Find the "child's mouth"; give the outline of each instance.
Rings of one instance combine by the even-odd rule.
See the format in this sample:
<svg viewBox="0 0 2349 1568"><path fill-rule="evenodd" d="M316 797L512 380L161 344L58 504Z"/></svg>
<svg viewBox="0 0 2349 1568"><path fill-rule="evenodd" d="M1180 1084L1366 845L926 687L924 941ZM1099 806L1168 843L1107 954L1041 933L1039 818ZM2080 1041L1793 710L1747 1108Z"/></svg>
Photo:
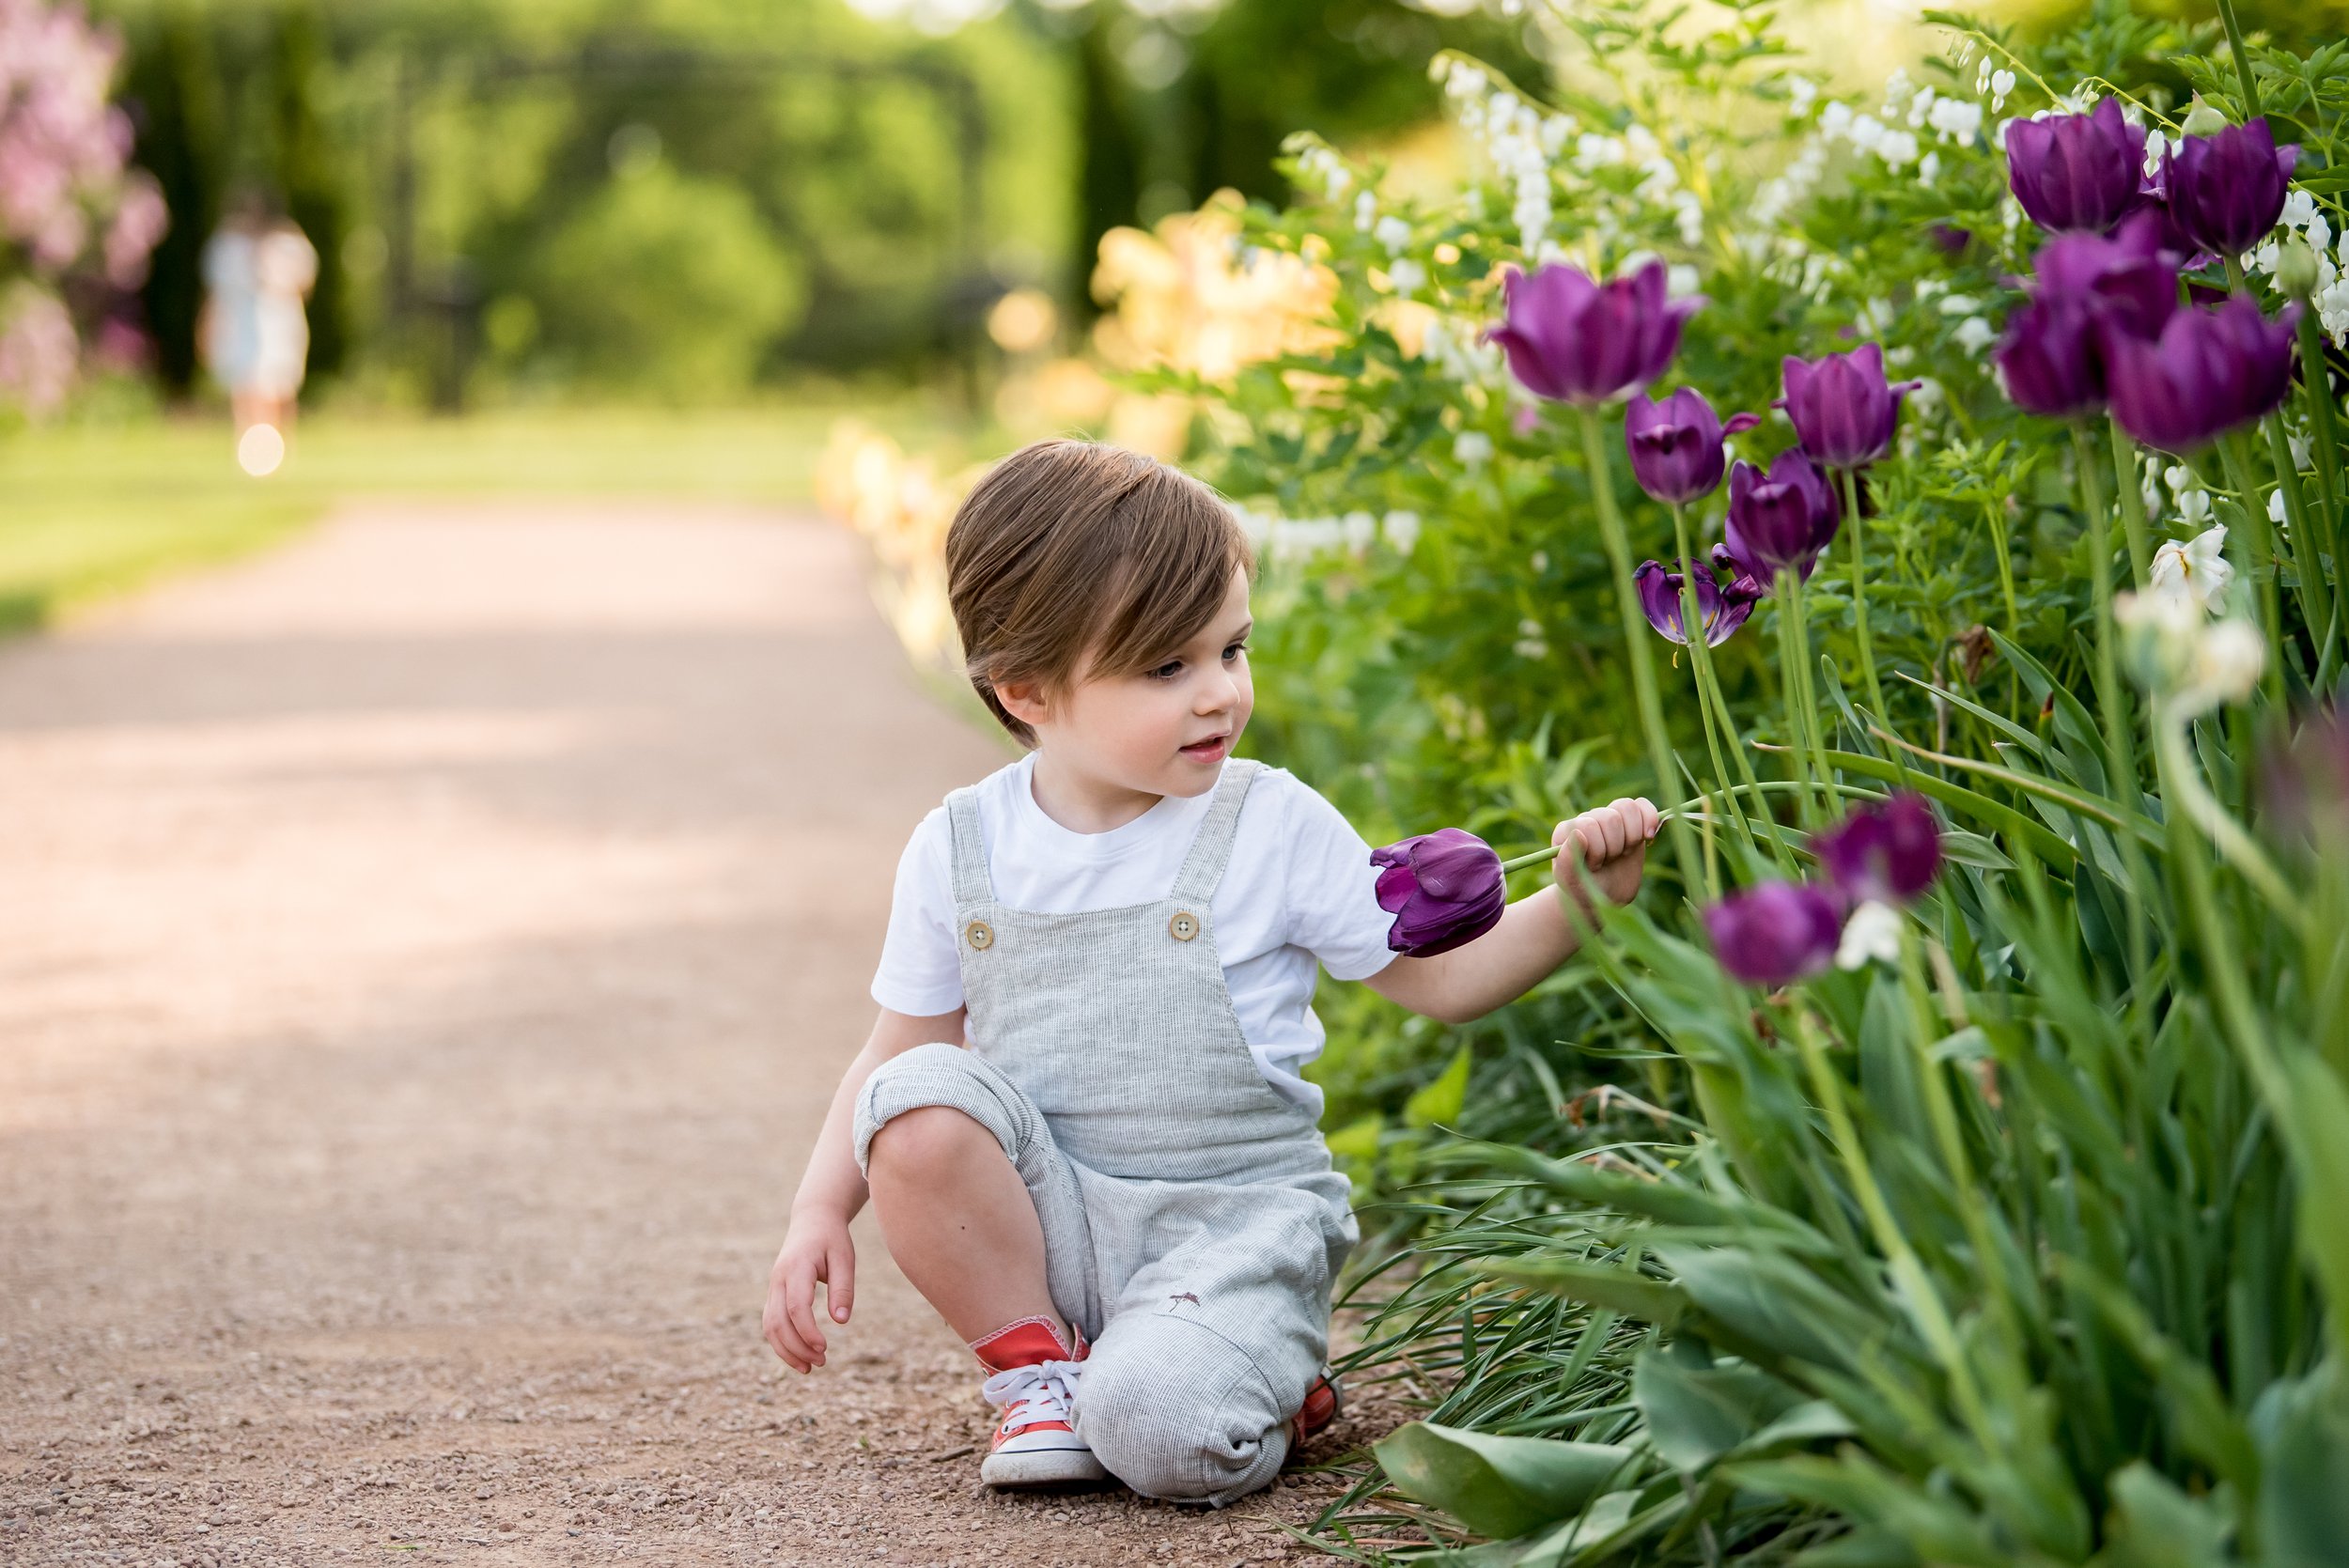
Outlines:
<svg viewBox="0 0 2349 1568"><path fill-rule="evenodd" d="M1229 735L1220 735L1202 741L1192 743L1179 748L1181 754L1196 762L1211 762L1221 760L1228 749L1230 738Z"/></svg>

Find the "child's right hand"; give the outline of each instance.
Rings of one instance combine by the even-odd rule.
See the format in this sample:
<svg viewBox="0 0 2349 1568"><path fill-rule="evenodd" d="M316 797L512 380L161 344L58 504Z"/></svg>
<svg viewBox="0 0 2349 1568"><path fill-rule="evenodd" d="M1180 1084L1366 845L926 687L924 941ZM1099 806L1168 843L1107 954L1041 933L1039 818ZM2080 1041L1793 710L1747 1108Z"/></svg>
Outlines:
<svg viewBox="0 0 2349 1568"><path fill-rule="evenodd" d="M797 1213L772 1268L763 1316L763 1338L793 1370L805 1374L824 1363L827 1343L815 1311L816 1284L823 1281L830 1316L844 1325L850 1316L855 1267L854 1251L847 1221L834 1216Z"/></svg>

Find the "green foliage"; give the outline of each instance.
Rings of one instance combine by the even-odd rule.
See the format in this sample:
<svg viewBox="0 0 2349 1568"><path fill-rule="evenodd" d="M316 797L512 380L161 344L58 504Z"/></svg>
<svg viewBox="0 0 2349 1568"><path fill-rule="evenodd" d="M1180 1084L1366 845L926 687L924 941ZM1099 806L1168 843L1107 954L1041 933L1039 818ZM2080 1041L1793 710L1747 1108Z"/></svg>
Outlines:
<svg viewBox="0 0 2349 1568"><path fill-rule="evenodd" d="M638 387L680 399L738 396L750 383L767 347L804 308L805 289L789 256L774 241L747 195L727 184L683 176L658 160L620 173L551 237L537 269L549 349L574 357L582 370L603 384Z"/></svg>
<svg viewBox="0 0 2349 1568"><path fill-rule="evenodd" d="M1414 1125L1451 1090L1462 1038L1341 1003L1325 1083L1391 1244L1357 1290L1375 1312L1357 1369L1407 1366L1438 1435L1381 1446L1401 1492L1501 1541L1463 1554L1491 1563L2282 1564L2341 1555L2340 1443L2349 1353L2349 828L2280 805L2274 749L2335 681L2342 639L2325 613L2342 535L2338 393L2321 370L2247 450L2179 462L2024 417L2001 395L1984 355L2041 241L2009 204L1997 119L2110 93L2170 131L2194 90L2239 119L2249 106L2216 26L2168 23L2108 1L2038 44L1947 18L1943 53L1863 102L1838 101L1793 69L1762 7L1585 5L1552 20L1579 53L1551 102L1470 61L1438 62L1464 125L1495 157L1458 199L1413 200L1310 139L1293 144L1299 207L1253 216L1251 241L1319 259L1337 274L1336 342L1220 387L1209 471L1265 520L1258 717L1270 749L1380 833L1463 823L1512 852L1583 804L1637 789L1684 813L1641 901L1548 987L1474 1029L1458 1143ZM1797 601L1773 598L1710 660L1725 701L1708 703L1682 658L1663 672L1670 780L1646 768L1611 580L1594 519L1610 495L1641 554L1666 558L1717 536L1719 496L1677 520L1626 486L1619 455L1584 462L1569 414L1525 400L1477 336L1500 314L1499 270L1547 255L1607 275L1657 255L1707 299L1672 373L1727 411L1769 406L1781 360L1875 338L1917 389L1842 538ZM1726 890L1808 872L1808 845L1847 801L1906 788L1935 803L1950 855L1934 891L1895 921L1894 950L1763 995L1728 980L1692 913ZM2112 613L2113 582L2148 592L2151 550L2227 523L2246 612L2275 651L2259 699L2210 673L2200 611L2168 629ZM2301 144L2300 187L2341 233L2341 78L2330 55L2248 49L2278 139ZM1609 1489L1488 1521L1495 1470L1459 1431L1623 1448L1635 1456ZM1335 1532L1462 1545L1462 1533L1380 1491L1374 1472L1327 1521ZM1737 439L1757 462L1789 442L1782 421ZM2261 541L2273 505L2297 541L2280 559ZM1861 673L1863 593L1883 699Z"/></svg>

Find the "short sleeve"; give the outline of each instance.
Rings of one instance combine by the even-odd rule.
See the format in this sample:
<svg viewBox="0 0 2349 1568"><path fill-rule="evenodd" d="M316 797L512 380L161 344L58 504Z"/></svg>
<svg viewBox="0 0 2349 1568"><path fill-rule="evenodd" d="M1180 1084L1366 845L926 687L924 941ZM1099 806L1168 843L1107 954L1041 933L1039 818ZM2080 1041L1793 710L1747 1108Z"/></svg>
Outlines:
<svg viewBox="0 0 2349 1568"><path fill-rule="evenodd" d="M964 1003L954 923L949 848L950 833L942 807L925 818L911 836L897 868L887 934L870 994L879 1006L912 1017L949 1014Z"/></svg>
<svg viewBox="0 0 2349 1568"><path fill-rule="evenodd" d="M1285 898L1289 942L1313 954L1330 974L1340 980L1363 980L1383 970L1396 955L1386 944L1393 917L1377 905L1370 846L1334 806L1305 784L1283 772L1286 792L1283 828L1287 845Z"/></svg>

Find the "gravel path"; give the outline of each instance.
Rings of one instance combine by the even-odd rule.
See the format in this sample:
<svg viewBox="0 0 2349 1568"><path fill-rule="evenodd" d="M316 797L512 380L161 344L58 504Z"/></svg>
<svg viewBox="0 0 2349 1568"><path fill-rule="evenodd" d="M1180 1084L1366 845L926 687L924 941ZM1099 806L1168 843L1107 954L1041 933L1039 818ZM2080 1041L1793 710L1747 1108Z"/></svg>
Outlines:
<svg viewBox="0 0 2349 1568"><path fill-rule="evenodd" d="M1329 1486L1301 1481L1217 1515L1141 1503L1123 1493L1003 1499L981 1495L969 1450L988 1429L970 1358L864 1234L858 1315L826 1372L798 1381L757 1341L758 1302L789 1194L840 1067L861 1041L894 859L919 814L1003 753L919 691L863 596L852 542L817 523L743 507L462 506L351 509L281 554L152 593L0 654L0 1560L10 1563L1229 1563L1300 1555L1275 1524L1308 1519ZM1364 1435L1344 1422L1316 1456Z"/></svg>

